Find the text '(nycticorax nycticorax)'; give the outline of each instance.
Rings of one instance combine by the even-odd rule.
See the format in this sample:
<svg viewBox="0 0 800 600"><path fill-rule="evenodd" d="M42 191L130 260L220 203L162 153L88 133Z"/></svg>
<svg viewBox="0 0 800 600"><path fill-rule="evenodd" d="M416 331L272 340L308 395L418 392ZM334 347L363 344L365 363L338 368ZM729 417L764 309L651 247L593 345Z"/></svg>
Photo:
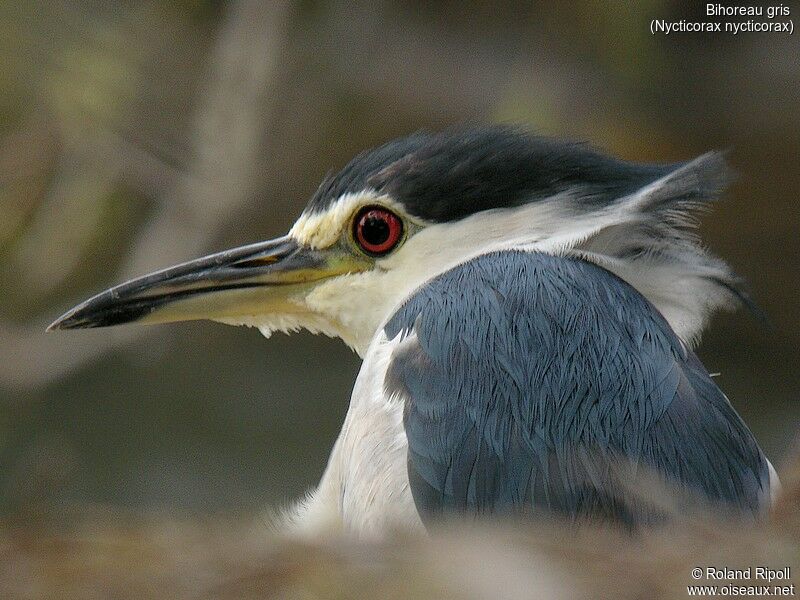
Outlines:
<svg viewBox="0 0 800 600"><path fill-rule="evenodd" d="M636 164L610 158L583 145L539 137L513 127L495 126L411 135L357 156L337 175L325 180L287 236L207 256L119 285L88 300L53 323L53 330L99 327L136 321L150 323L203 319L256 326L265 334L302 328L341 338L363 358L345 421L319 485L287 515L288 526L300 532L343 530L369 536L397 526L419 528L442 514L554 514L577 520L612 520L634 525L658 518L632 491L638 475L644 472L721 510L751 518L764 512L778 481L750 431L691 350L711 312L735 304L739 296L736 278L722 261L708 254L694 237L692 213L718 196L726 181L726 165L718 152L672 165Z"/></svg>

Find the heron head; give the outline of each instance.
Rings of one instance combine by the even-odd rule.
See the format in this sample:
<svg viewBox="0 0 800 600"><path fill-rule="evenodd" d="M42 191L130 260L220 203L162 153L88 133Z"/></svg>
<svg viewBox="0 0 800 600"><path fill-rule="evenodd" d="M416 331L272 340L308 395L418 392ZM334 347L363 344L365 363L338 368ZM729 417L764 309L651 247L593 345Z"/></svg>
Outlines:
<svg viewBox="0 0 800 600"><path fill-rule="evenodd" d="M54 322L49 329L72 329L107 326L131 322L154 323L201 319L256 326L264 333L304 329L338 336L362 354L380 326L415 288L454 265L491 250L524 249L555 253L574 253L611 269L647 295L685 338L694 335L712 309L728 300L724 289L731 276L724 264L709 256L686 234L688 210L717 193L724 164L716 154L681 165L641 165L613 159L582 145L532 135L514 127L496 126L432 134L418 133L356 156L341 172L323 182L287 236L213 254L118 285L82 303Z"/></svg>

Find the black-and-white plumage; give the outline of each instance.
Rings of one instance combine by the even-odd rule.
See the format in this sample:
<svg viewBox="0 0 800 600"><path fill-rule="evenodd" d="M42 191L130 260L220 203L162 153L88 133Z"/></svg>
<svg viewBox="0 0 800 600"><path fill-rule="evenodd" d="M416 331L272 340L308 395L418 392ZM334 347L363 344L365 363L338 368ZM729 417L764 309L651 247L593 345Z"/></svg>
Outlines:
<svg viewBox="0 0 800 600"><path fill-rule="evenodd" d="M419 133L386 144L356 157L338 174L325 180L312 198L303 216L316 224L314 216L334 213L339 203L365 191L397 202L410 216L426 224L454 225L453 233L464 237L469 247L458 249L459 259L497 247L542 249L547 252L568 253L596 263L625 279L654 303L684 340L694 345L709 315L716 309L734 307L743 297L741 283L724 262L706 252L695 235L696 218L723 190L731 175L720 152L711 152L691 161L660 165L631 163L606 156L583 144L536 136L510 125L469 129L457 129L435 134ZM476 226L467 232L456 225L475 216Z"/></svg>
<svg viewBox="0 0 800 600"><path fill-rule="evenodd" d="M324 181L287 237L213 255L112 288L70 311L52 327L68 329L137 321L158 322L200 318L257 326L266 334L303 328L340 337L364 358L344 423L319 486L286 516L292 530L314 534L333 529L378 536L395 526L418 528L435 514L540 513L641 524L662 517L629 492L647 472L679 494L686 492L721 510L751 517L764 511L777 487L777 479L751 434L691 350L713 310L732 306L742 297L731 269L701 246L694 232L694 216L719 195L729 177L722 155L712 152L690 161L666 165L636 164L610 158L584 145L534 136L517 127L493 126L410 135L357 156L339 174Z"/></svg>
<svg viewBox="0 0 800 600"><path fill-rule="evenodd" d="M326 179L309 202L307 211L324 212L344 194L369 189L386 194L402 204L408 213L431 223L455 221L479 212L501 208L511 208L552 197L565 192L578 193L581 202L602 204L634 192L677 169L680 165L636 164L618 160L599 153L584 143L567 142L551 138L534 136L524 130L506 125L472 129L458 129L436 134L421 132L385 144L357 156L335 176Z"/></svg>

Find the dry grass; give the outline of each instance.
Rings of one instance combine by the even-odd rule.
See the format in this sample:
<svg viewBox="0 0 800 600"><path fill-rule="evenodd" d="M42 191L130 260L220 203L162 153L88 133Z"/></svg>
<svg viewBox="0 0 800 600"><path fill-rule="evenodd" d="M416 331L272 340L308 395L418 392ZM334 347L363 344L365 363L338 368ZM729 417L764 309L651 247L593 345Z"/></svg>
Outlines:
<svg viewBox="0 0 800 600"><path fill-rule="evenodd" d="M708 566L742 568L759 566L800 568L800 459L784 472L785 491L768 523L746 525L705 518L688 520L665 528L634 535L606 528L584 527L577 530L558 523L543 523L533 527L504 523L444 527L429 539L399 538L383 544L366 544L338 538L311 545L281 540L271 536L263 522L160 522L125 524L105 517L58 534L29 527L5 527L0 536L0 597L11 599L70 599L117 598L123 599L208 598L369 598L392 599L421 598L616 598L686 598L686 585L723 582L691 580L691 568ZM755 580L736 584L764 585L764 581Z"/></svg>

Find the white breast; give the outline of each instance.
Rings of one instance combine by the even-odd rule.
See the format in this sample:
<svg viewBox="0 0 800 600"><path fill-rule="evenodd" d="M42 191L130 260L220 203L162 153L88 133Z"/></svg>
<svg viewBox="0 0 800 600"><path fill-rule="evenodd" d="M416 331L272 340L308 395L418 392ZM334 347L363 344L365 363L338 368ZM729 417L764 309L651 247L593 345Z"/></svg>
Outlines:
<svg viewBox="0 0 800 600"><path fill-rule="evenodd" d="M381 330L369 347L354 387L348 412L341 432L332 452L327 468L317 489L287 515L290 531L315 536L328 531L344 530L362 537L376 538L393 529L424 530L410 491L407 470L407 441L403 425L403 401L389 396L384 392L384 381L391 355L400 343L407 343L412 337L400 342L398 337L389 341Z"/></svg>

